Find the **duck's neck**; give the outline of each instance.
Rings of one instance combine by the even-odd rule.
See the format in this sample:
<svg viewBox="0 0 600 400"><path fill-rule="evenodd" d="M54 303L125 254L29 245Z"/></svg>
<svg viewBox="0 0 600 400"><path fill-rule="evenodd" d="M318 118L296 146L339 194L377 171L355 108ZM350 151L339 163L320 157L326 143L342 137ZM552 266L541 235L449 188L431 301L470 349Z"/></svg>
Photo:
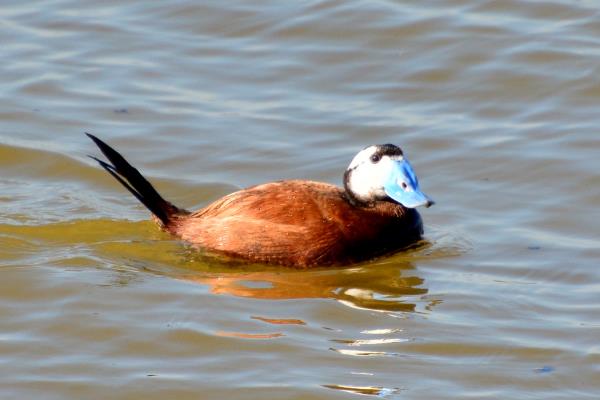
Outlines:
<svg viewBox="0 0 600 400"><path fill-rule="evenodd" d="M356 197L351 191L347 189L343 191L342 196L352 207L363 209L377 209L384 213L391 213L397 215L404 214L407 209L400 204L394 201L390 198L386 199L370 201L364 201Z"/></svg>
<svg viewBox="0 0 600 400"><path fill-rule="evenodd" d="M373 203L365 202L359 199L350 191L346 189L343 193L343 198L354 207L368 207L373 205Z"/></svg>
<svg viewBox="0 0 600 400"><path fill-rule="evenodd" d="M365 200L360 198L355 194L351 188L349 183L350 179L351 170L346 170L344 174L343 184L344 188L343 196L345 200L355 207L364 208L370 208L375 207L378 203L383 202L391 202L395 204L399 204L390 199L376 200Z"/></svg>
<svg viewBox="0 0 600 400"><path fill-rule="evenodd" d="M373 203L366 202L358 198L351 189L349 184L351 171L349 169L345 171L343 179L344 192L343 195L344 199L349 202L352 206L357 207L367 207Z"/></svg>

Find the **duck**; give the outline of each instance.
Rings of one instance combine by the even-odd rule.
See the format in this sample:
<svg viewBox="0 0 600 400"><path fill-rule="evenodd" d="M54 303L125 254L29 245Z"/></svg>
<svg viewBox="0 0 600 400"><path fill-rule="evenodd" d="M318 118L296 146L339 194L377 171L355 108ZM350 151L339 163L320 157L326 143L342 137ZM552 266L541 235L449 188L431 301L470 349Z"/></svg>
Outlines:
<svg viewBox="0 0 600 400"><path fill-rule="evenodd" d="M260 184L230 193L194 212L180 207L164 199L147 179L118 152L96 136L86 132L108 161L89 155L148 209L159 228L208 255L220 258L255 264L270 264L303 268L356 264L396 252L420 240L424 232L422 219L416 208L420 206L429 207L435 202L422 192L415 171L400 147L393 144L370 145L357 153L343 174L343 187L321 182L306 180L282 180Z"/></svg>

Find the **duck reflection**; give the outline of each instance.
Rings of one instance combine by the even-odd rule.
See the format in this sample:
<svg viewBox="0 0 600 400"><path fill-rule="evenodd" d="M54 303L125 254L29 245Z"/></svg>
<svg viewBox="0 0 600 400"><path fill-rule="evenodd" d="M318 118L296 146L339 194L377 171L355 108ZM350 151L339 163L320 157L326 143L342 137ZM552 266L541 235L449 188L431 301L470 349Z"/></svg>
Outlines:
<svg viewBox="0 0 600 400"><path fill-rule="evenodd" d="M382 398L397 393L401 390L398 388L388 388L368 386L359 386L339 385L334 385L321 385L326 388L332 389L355 394L364 395L368 395Z"/></svg>
<svg viewBox="0 0 600 400"><path fill-rule="evenodd" d="M229 266L214 267L192 272L188 271L179 278L209 286L213 294L224 294L248 298L278 300L283 299L329 298L337 300L346 305L355 308L383 311L414 312L417 304L413 302L428 293L428 289L423 287L424 280L415 274L415 268L408 256L404 255L390 258L380 262L361 265L349 268L330 268L318 270L292 270L279 268L256 270L249 267L237 267L233 269Z"/></svg>

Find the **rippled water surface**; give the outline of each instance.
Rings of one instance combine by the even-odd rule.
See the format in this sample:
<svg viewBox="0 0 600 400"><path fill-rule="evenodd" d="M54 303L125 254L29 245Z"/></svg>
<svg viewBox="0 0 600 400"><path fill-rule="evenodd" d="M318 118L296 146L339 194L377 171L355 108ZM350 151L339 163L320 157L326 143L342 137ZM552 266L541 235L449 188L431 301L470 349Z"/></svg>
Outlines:
<svg viewBox="0 0 600 400"><path fill-rule="evenodd" d="M600 394L600 237L599 233L600 180L600 6L593 1L463 1L419 2L369 1L158 2L4 1L0 6L1 65L0 118L0 397L8 399L163 399L167 398L312 399L372 397L422 399L592 399ZM225 266L203 260L184 245L156 229L143 207L85 155L98 153L84 132L96 134L124 152L172 202L192 210L241 187L276 179L303 178L337 183L355 152L369 144L391 142L401 145L417 170L423 189L438 202L423 212L427 240L409 251L361 265L308 271L258 266Z"/></svg>

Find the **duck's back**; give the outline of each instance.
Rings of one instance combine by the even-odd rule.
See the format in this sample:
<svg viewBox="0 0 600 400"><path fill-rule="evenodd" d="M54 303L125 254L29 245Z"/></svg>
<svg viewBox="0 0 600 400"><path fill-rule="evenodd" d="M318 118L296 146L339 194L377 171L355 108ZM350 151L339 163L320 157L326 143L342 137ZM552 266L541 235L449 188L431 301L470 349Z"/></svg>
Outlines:
<svg viewBox="0 0 600 400"><path fill-rule="evenodd" d="M349 201L341 188L324 183L307 181L281 181L256 186L233 193L192 214L183 217L166 229L187 241L207 250L257 262L303 266L341 264L355 262L392 251L420 237L422 230L420 215L413 209L407 209L396 203L380 201L368 206L355 206Z"/></svg>

